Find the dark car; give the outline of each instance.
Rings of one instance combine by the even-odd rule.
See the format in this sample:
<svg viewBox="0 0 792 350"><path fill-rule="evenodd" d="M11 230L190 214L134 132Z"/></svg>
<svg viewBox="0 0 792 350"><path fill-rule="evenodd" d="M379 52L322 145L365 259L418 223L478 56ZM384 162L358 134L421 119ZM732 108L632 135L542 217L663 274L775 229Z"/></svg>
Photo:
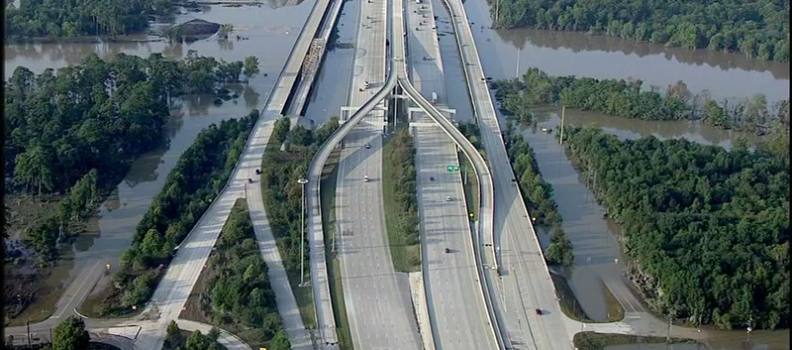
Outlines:
<svg viewBox="0 0 792 350"><path fill-rule="evenodd" d="M248 178L248 183L253 183L253 180L250 178Z"/></svg>
<svg viewBox="0 0 792 350"><path fill-rule="evenodd" d="M261 173L260 169L256 169L256 173L257 175L261 174Z"/></svg>
<svg viewBox="0 0 792 350"><path fill-rule="evenodd" d="M444 249L445 253L449 253L452 251L448 248L446 248Z"/></svg>
<svg viewBox="0 0 792 350"><path fill-rule="evenodd" d="M430 181L434 181L434 177L430 177Z"/></svg>
<svg viewBox="0 0 792 350"><path fill-rule="evenodd" d="M538 315L542 315L542 310L537 308L538 309L535 309L536 314Z"/></svg>
<svg viewBox="0 0 792 350"><path fill-rule="evenodd" d="M371 145L370 147L370 144L366 143L368 144L365 144L365 148L368 149L370 149Z"/></svg>

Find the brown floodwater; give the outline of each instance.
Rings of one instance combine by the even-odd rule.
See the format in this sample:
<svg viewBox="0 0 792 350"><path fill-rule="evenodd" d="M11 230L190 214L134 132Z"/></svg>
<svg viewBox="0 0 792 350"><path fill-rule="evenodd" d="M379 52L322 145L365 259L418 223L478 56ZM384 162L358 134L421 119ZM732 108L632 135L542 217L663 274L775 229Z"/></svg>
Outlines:
<svg viewBox="0 0 792 350"><path fill-rule="evenodd" d="M655 86L664 87L679 80L685 81L692 93L708 92L715 99L740 99L762 92L770 102L789 98L789 64L748 59L742 55L700 50L686 50L659 45L579 33L530 30L492 30L486 0L464 1L484 70L488 76L499 79L516 77L532 66L554 75L572 75L608 79L642 79L645 87ZM618 242L619 226L602 218L603 210L594 200L581 178L552 136L539 132L542 126L552 128L561 122L554 107L538 118L539 124L536 129L528 128L522 132L535 151L543 177L554 186L554 196L564 221L564 227L575 247L576 263L568 275L568 280L583 309L595 320L607 320L606 300L601 287L602 283L624 283L621 265L628 260L622 255ZM648 121L611 117L596 113L567 110L567 122L597 125L622 139L631 139L653 135L659 139L682 138L695 142L720 146L730 150L736 137L744 137L750 144L759 140L755 135L718 129L696 123ZM451 108L457 109L457 119L469 121L470 102L448 13L439 1L434 0L441 51L446 72L446 84ZM789 331L763 333L750 339L758 348L788 349ZM708 332L708 341L717 349L748 349L735 340L744 334L744 330L732 332ZM549 236L539 233L540 242L545 246L549 243ZM675 348L686 349L680 343ZM615 264L617 258L623 263Z"/></svg>
<svg viewBox="0 0 792 350"><path fill-rule="evenodd" d="M125 37L126 42L101 43L52 43L14 44L5 46L5 70L9 76L17 66L25 66L38 74L47 68L58 68L77 63L90 52L106 58L122 53L146 57L150 54L160 52L170 57L182 57L190 50L196 50L198 54L228 61L241 60L250 55L258 56L261 74L252 78L248 84L232 84L228 89L239 94L240 98L215 106L211 96L188 96L174 102L172 119L166 124L163 145L136 160L128 173L112 194L99 208L98 219L91 222L89 232L79 237L74 247L74 259L69 262L70 269L57 269L48 277L47 285L60 284L64 286L80 274L88 273L86 266L98 260L115 261L112 265L115 269L122 252L131 245L132 235L137 224L149 207L153 198L162 188L169 172L173 169L179 157L193 142L202 129L226 119L244 116L253 108L259 108L266 101L312 7L314 2L269 1L265 6L226 7L218 5L202 7L200 12L183 13L174 17L171 22L180 23L197 18L221 24L234 24L235 34L248 40L220 42L214 37L190 43L170 44L156 37L141 35ZM167 24L158 22L154 27Z"/></svg>
<svg viewBox="0 0 792 350"><path fill-rule="evenodd" d="M535 30L492 30L486 0L470 0L465 2L468 18L472 23L473 33L485 72L496 79L516 77L532 66L554 75L569 75L584 76L602 79L624 79L631 78L643 80L646 87L653 85L665 87L679 80L684 80L694 94L707 89L714 98L742 98L758 93L765 94L769 102L789 98L789 63L769 62L751 59L739 54L665 47L661 45L603 36L595 36L577 32L559 32Z"/></svg>
<svg viewBox="0 0 792 350"><path fill-rule="evenodd" d="M586 181L577 171L552 134L542 133L542 128L553 129L560 124L559 107L535 108L537 125L523 126L523 136L533 149L543 178L553 186L553 196L558 205L558 210L563 219L563 227L574 247L575 259L573 268L566 272L567 280L580 305L589 317L597 321L607 320L606 296L600 286L602 281L609 283L625 283L623 270L629 258L621 251L618 239L620 232L619 226L611 220L603 219L604 210L595 200L586 185ZM650 136L660 139L684 139L702 144L715 145L730 149L734 138L743 137L752 145L759 139L753 134L723 130L708 126L684 121L645 121L609 116L598 113L566 109L565 124L592 125L600 126L605 131L622 139L633 139ZM788 349L789 330L777 332L762 332L750 338L752 346L744 349ZM706 333L706 339L716 349L743 350L739 341L746 330L724 331L711 330ZM542 232L538 235L544 248L549 244L549 235Z"/></svg>

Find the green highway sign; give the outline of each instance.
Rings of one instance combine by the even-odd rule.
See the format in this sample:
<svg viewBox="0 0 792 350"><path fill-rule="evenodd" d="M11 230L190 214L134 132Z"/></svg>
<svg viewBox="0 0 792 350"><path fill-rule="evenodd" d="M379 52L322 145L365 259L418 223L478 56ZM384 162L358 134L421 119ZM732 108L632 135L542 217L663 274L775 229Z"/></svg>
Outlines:
<svg viewBox="0 0 792 350"><path fill-rule="evenodd" d="M460 170L459 166L452 165L448 165L447 167L447 171L450 172L455 172Z"/></svg>

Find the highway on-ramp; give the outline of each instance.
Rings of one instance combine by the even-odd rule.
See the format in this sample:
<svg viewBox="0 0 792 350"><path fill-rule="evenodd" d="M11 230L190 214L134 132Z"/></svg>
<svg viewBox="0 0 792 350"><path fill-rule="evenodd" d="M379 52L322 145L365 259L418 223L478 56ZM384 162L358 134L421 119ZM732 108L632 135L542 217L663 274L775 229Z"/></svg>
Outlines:
<svg viewBox="0 0 792 350"><path fill-rule="evenodd" d="M458 350L497 349L497 344L487 317L487 312L475 264L473 233L468 219L462 175L474 180L476 174L469 168L469 173L449 172L447 166L459 166L456 145L430 118L419 112L414 120L417 126L411 128L415 139L418 201L421 218L421 228L424 271L424 281L436 350ZM413 85L426 97L436 95L438 105L446 105L445 80L431 1L419 3L410 0L406 5L409 51L408 61Z"/></svg>

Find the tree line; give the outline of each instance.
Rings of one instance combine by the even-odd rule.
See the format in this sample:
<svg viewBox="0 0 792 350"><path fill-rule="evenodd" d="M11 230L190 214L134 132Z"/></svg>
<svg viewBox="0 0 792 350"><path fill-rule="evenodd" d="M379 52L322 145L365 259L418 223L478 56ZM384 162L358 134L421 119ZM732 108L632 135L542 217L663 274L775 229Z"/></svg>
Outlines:
<svg viewBox="0 0 792 350"><path fill-rule="evenodd" d="M596 198L606 207L607 215L622 225L625 252L633 258L628 267L629 275L655 311L695 323L711 323L723 328L751 326L766 329L789 327L789 156L775 153L762 144L753 151L738 143L731 152L715 146L705 146L683 140L660 141L653 137L623 141L596 128L571 126L565 136L564 145L584 176L592 178L590 187Z"/></svg>
<svg viewBox="0 0 792 350"><path fill-rule="evenodd" d="M271 288L267 273L268 269L261 256L245 199L238 199L233 208L211 255L203 273L207 273L208 285L207 295L202 293L200 302L201 312L209 316L212 322L241 336L245 335L247 342L256 341L261 346L273 343L281 347L269 345L267 349L280 350L290 350L290 343L284 332L275 299L275 295Z"/></svg>
<svg viewBox="0 0 792 350"><path fill-rule="evenodd" d="M531 68L520 78L493 82L492 86L497 89L496 98L502 101L501 108L504 112L514 115L523 120L530 120L532 115L530 110L533 105L559 103L567 107L600 112L609 115L648 120L696 120L715 127L752 132L760 134L781 128L789 129L789 100L777 101L770 108L764 94L757 94L743 101L732 103L725 101L718 103L705 92L694 96L683 81L668 86L664 93L654 86L647 90L642 88L643 82L611 79L600 80L586 77L563 76L553 77L536 68Z"/></svg>
<svg viewBox="0 0 792 350"><path fill-rule="evenodd" d="M132 162L141 155L162 144L164 124L169 120L171 99L185 94L212 92L222 83L239 81L239 73L256 74L258 61L246 59L246 62L217 62L214 58L200 56L194 51L189 51L185 60L179 61L153 53L147 59L121 54L112 60L103 60L93 53L78 65L57 69L48 69L37 75L25 67L17 67L5 85L5 111L4 172L7 192L15 194L67 194L60 202L57 214L46 219L28 234L28 242L43 262L55 259L57 242L67 242L75 233L69 230L69 224L91 215L102 199L123 178Z"/></svg>
<svg viewBox="0 0 792 350"><path fill-rule="evenodd" d="M73 316L69 316L52 330L51 335L50 343L37 348L43 350L62 350L83 349L88 350L98 348L93 346L90 341L90 335L85 326L84 319ZM27 346L14 346L14 336L10 335L5 340L4 349L10 350L27 348Z"/></svg>
<svg viewBox="0 0 792 350"><path fill-rule="evenodd" d="M789 3L784 1L764 0L751 1L729 0L715 2L702 0L675 2L657 0L639 1L581 0L558 1L553 0L489 0L490 11L493 16L498 15L495 22L508 28L523 27L567 31L581 31L692 49L707 49L715 51L739 52L749 57L784 62L789 61Z"/></svg>
<svg viewBox="0 0 792 350"><path fill-rule="evenodd" d="M186 339L175 320L172 320L169 324L166 330L166 336L163 345L162 350L226 350L226 348L219 344L218 340L221 332L216 328L212 327L209 332L205 335L199 330L192 332Z"/></svg>
<svg viewBox="0 0 792 350"><path fill-rule="evenodd" d="M408 129L401 129L396 132L390 140L384 145L382 158L383 166L383 200L385 200L385 216L388 238L388 243L391 248L394 267L397 271L409 272L413 267L420 266L421 262L420 254L415 254L416 251L411 251L407 249L420 243L419 219L418 210L415 159L415 146L414 141ZM400 255L399 251L406 253Z"/></svg>
<svg viewBox="0 0 792 350"><path fill-rule="evenodd" d="M511 165L521 190L524 201L534 224L550 227L552 231L551 236L551 242L545 253L545 258L549 264L570 266L574 260L573 246L562 227L562 218L557 209L557 205L552 196L554 188L542 178L533 150L524 139L517 129L509 121L506 132L505 144Z"/></svg>
<svg viewBox="0 0 792 350"><path fill-rule="evenodd" d="M19 8L13 5L7 5L5 14L6 32L6 38L25 37L71 37L101 35L107 35L114 36L141 32L148 27L148 22L151 16L171 13L173 7L172 0L74 0L63 1L43 0L21 0Z"/></svg>
<svg viewBox="0 0 792 350"><path fill-rule="evenodd" d="M113 292L94 307L94 313L101 315L112 315L128 313L131 307L145 303L151 296L164 267L173 257L175 248L184 239L226 184L244 148L247 138L259 116L258 110L253 110L246 117L226 120L217 125L213 124L198 135L194 143L182 154L173 170L169 173L162 190L153 200L150 208L140 221L134 233L132 247L125 251L121 258L121 268L113 277Z"/></svg>
<svg viewBox="0 0 792 350"><path fill-rule="evenodd" d="M300 263L301 233L302 185L298 183L298 179L307 178L307 171L311 161L318 149L338 127L338 119L334 117L314 132L299 125L291 127L289 118L283 117L276 121L268 144L264 152L261 170L261 180L262 196L272 232L275 237L285 268L289 270L299 270ZM304 263L308 264L309 253L304 255ZM309 246L307 238L304 242L305 248Z"/></svg>

